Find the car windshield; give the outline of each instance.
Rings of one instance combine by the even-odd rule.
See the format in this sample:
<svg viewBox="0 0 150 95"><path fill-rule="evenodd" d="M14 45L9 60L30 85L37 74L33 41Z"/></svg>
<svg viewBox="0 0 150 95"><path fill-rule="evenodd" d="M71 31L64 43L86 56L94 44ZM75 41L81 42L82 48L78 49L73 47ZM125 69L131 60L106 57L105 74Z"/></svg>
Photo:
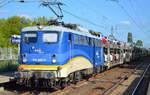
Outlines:
<svg viewBox="0 0 150 95"><path fill-rule="evenodd" d="M32 32L30 33L25 33L24 36L24 42L30 44L38 42L37 41L37 33Z"/></svg>
<svg viewBox="0 0 150 95"><path fill-rule="evenodd" d="M47 32L43 33L43 42L46 43L54 43L58 42L58 33L56 32Z"/></svg>

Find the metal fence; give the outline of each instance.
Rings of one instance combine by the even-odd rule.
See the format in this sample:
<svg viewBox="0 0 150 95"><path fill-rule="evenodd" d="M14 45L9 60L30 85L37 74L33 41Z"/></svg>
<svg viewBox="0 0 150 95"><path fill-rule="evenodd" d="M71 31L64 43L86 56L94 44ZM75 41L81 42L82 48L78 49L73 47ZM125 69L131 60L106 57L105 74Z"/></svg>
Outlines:
<svg viewBox="0 0 150 95"><path fill-rule="evenodd" d="M0 48L0 61L11 60L17 60L18 58L18 49L16 48Z"/></svg>

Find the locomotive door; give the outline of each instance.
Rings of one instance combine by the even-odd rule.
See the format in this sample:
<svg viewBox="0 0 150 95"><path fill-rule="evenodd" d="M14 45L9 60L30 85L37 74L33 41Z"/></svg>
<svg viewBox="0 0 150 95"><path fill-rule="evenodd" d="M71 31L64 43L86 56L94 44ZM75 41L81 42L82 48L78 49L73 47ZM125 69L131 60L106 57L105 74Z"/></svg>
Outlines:
<svg viewBox="0 0 150 95"><path fill-rule="evenodd" d="M90 54L91 55L89 55L92 60L93 66L95 63L95 50L94 39L90 38L90 46L92 47L89 48Z"/></svg>
<svg viewBox="0 0 150 95"><path fill-rule="evenodd" d="M94 66L100 66L101 60L101 49L98 45L98 40L95 39L94 42L94 57L95 63L94 61Z"/></svg>
<svg viewBox="0 0 150 95"><path fill-rule="evenodd" d="M73 46L73 38L71 33L70 33L68 38L69 40L68 39L69 43L69 60L73 59L72 58L72 54L73 56L72 52Z"/></svg>

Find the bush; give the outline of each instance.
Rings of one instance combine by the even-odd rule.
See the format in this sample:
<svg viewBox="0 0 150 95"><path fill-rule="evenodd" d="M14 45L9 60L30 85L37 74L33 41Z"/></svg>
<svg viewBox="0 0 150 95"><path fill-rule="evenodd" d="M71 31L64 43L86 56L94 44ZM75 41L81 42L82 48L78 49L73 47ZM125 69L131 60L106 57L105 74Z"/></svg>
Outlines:
<svg viewBox="0 0 150 95"><path fill-rule="evenodd" d="M15 71L16 71L18 66L18 62L14 61L2 61L4 62L0 62L0 73L8 72Z"/></svg>

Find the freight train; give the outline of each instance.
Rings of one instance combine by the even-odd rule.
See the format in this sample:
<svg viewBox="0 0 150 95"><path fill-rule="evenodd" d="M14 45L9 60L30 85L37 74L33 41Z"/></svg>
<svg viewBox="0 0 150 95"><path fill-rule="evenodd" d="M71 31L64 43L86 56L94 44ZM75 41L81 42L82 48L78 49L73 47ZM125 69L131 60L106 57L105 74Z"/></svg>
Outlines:
<svg viewBox="0 0 150 95"><path fill-rule="evenodd" d="M102 36L102 34L88 29L82 28L81 26L73 24L54 24L47 26L39 26L41 25L27 27L23 28L21 32L20 54L19 59L19 65L18 70L15 74L15 78L18 84L29 86L34 86L38 87L42 85L46 87L57 89L63 88L71 83L75 83L83 79L88 78L94 75L112 67L116 65L122 64L138 58L142 56L148 56L148 50L144 48L133 46L127 43L122 42Z"/></svg>

